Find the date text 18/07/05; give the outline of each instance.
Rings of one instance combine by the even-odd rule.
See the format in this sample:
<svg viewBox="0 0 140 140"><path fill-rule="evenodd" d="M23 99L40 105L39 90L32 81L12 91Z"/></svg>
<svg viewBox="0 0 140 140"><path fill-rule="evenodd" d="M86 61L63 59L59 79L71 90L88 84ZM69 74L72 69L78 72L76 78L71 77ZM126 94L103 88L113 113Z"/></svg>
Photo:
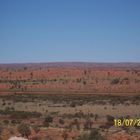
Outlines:
<svg viewBox="0 0 140 140"><path fill-rule="evenodd" d="M133 126L140 127L140 119L114 119L114 126L119 127L123 127L124 126L128 127Z"/></svg>

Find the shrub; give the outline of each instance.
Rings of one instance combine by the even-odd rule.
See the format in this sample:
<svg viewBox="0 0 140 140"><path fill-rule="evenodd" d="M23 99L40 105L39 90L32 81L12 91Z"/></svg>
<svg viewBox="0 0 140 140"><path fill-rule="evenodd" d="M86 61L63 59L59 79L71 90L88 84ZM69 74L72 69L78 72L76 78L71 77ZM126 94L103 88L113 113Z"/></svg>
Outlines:
<svg viewBox="0 0 140 140"><path fill-rule="evenodd" d="M51 116L47 116L45 119L45 122L52 123L53 122L53 118Z"/></svg>
<svg viewBox="0 0 140 140"><path fill-rule="evenodd" d="M91 130L89 136L89 140L103 140L104 139L100 133L99 134L99 130L94 128L94 129Z"/></svg>
<svg viewBox="0 0 140 140"><path fill-rule="evenodd" d="M51 125L49 124L53 122L53 118L52 117L48 115L45 119L44 122L45 127L49 127Z"/></svg>
<svg viewBox="0 0 140 140"><path fill-rule="evenodd" d="M9 120L5 120L2 122L6 125L10 124L9 123Z"/></svg>
<svg viewBox="0 0 140 140"><path fill-rule="evenodd" d="M32 127L36 134L40 131L40 128L36 125L32 126Z"/></svg>
<svg viewBox="0 0 140 140"><path fill-rule="evenodd" d="M86 85L86 81L83 81L83 84Z"/></svg>
<svg viewBox="0 0 140 140"><path fill-rule="evenodd" d="M71 102L70 107L76 107L76 103L75 102Z"/></svg>
<svg viewBox="0 0 140 140"><path fill-rule="evenodd" d="M10 117L16 119L14 118L19 119L25 119L29 117L32 118L30 117L35 118L37 118L41 116L41 113L33 112L17 111L12 111L7 109L5 110L0 110L0 114L6 115L10 115Z"/></svg>
<svg viewBox="0 0 140 140"><path fill-rule="evenodd" d="M94 128L94 129L91 130L89 134L87 134L87 133L82 135L79 140L105 140L105 138L103 138L103 137L99 132L99 130Z"/></svg>
<svg viewBox="0 0 140 140"><path fill-rule="evenodd" d="M19 121L15 120L11 120L11 123L14 125L20 123Z"/></svg>
<svg viewBox="0 0 140 140"><path fill-rule="evenodd" d="M30 125L26 124L23 123L19 125L18 128L19 133L24 137L25 135L28 139L28 137L31 133L31 131L29 126Z"/></svg>
<svg viewBox="0 0 140 140"><path fill-rule="evenodd" d="M111 84L114 84L112 85L117 84L118 84L120 80L117 78L115 80L114 78L111 82Z"/></svg>
<svg viewBox="0 0 140 140"><path fill-rule="evenodd" d="M89 140L89 134L82 134L84 135L80 136L79 140Z"/></svg>
<svg viewBox="0 0 140 140"><path fill-rule="evenodd" d="M110 122L114 122L114 117L109 115L107 115L107 121Z"/></svg>
<svg viewBox="0 0 140 140"><path fill-rule="evenodd" d="M59 123L62 125L64 125L64 123L65 123L63 119L59 119Z"/></svg>
<svg viewBox="0 0 140 140"><path fill-rule="evenodd" d="M106 125L109 127L113 126L114 124L114 117L109 115L107 115L107 121Z"/></svg>

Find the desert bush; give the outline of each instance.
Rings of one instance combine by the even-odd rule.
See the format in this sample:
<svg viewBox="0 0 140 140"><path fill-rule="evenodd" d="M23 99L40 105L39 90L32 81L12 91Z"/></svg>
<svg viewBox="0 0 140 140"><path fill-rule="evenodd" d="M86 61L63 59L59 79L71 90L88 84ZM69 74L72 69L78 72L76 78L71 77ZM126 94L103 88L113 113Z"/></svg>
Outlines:
<svg viewBox="0 0 140 140"><path fill-rule="evenodd" d="M114 117L110 115L107 115L107 121L110 122L114 122Z"/></svg>
<svg viewBox="0 0 140 140"><path fill-rule="evenodd" d="M20 124L22 122L19 120L11 120L11 122L13 125Z"/></svg>
<svg viewBox="0 0 140 140"><path fill-rule="evenodd" d="M91 130L89 136L89 140L104 140L104 139L100 133L99 130L94 128L94 129Z"/></svg>
<svg viewBox="0 0 140 140"><path fill-rule="evenodd" d="M87 84L86 81L83 81L83 84L86 85Z"/></svg>
<svg viewBox="0 0 140 140"><path fill-rule="evenodd" d="M28 137L31 133L30 126L27 124L22 123L22 124L19 125L18 128L19 133L24 137L25 135L28 139Z"/></svg>
<svg viewBox="0 0 140 140"><path fill-rule="evenodd" d="M63 119L59 119L59 123L62 125L64 125L64 123L65 123Z"/></svg>
<svg viewBox="0 0 140 140"><path fill-rule="evenodd" d="M22 119L24 119L30 117L36 118L34 117L40 117L41 115L41 113L33 112L17 111L12 111L8 109L4 110L0 110L0 114L6 115L10 115L11 118Z"/></svg>
<svg viewBox="0 0 140 140"><path fill-rule="evenodd" d="M32 127L36 134L40 131L40 127L36 125L32 126Z"/></svg>
<svg viewBox="0 0 140 140"><path fill-rule="evenodd" d="M89 134L87 133L83 134L80 138L79 140L105 140L105 138L100 134L99 130L94 128L94 129L91 130Z"/></svg>
<svg viewBox="0 0 140 140"><path fill-rule="evenodd" d="M79 139L77 140L89 140L89 134L86 133L86 134L81 135Z"/></svg>
<svg viewBox="0 0 140 140"><path fill-rule="evenodd" d="M45 119L45 122L52 123L53 121L53 117L48 115Z"/></svg>
<svg viewBox="0 0 140 140"><path fill-rule="evenodd" d="M49 115L45 118L44 122L44 126L47 127L49 127L51 125L49 124L53 122L53 117Z"/></svg>
<svg viewBox="0 0 140 140"><path fill-rule="evenodd" d="M10 124L9 123L9 120L5 120L2 122L6 125Z"/></svg>
<svg viewBox="0 0 140 140"><path fill-rule="evenodd" d="M106 126L110 127L114 125L114 117L110 115L107 115L107 121Z"/></svg>
<svg viewBox="0 0 140 140"><path fill-rule="evenodd" d="M82 112L76 112L74 115L74 117L79 118L85 117L84 113Z"/></svg>
<svg viewBox="0 0 140 140"><path fill-rule="evenodd" d="M115 80L114 78L111 82L112 85L118 84L120 81L120 79L116 78Z"/></svg>
<svg viewBox="0 0 140 140"><path fill-rule="evenodd" d="M75 102L71 102L70 107L76 107L76 103Z"/></svg>

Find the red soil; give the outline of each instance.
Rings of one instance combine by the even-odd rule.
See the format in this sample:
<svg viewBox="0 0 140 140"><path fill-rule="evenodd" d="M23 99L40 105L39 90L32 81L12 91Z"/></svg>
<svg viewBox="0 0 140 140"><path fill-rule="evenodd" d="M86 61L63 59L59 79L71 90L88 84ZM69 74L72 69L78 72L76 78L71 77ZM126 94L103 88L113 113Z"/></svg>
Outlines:
<svg viewBox="0 0 140 140"><path fill-rule="evenodd" d="M0 94L21 93L35 93L40 94L55 93L59 93L63 94L67 93L94 94L94 93L103 94L132 95L140 93L140 63L122 64L92 64L86 63L82 64L76 63L65 64L61 63L55 63L53 64L30 64L24 65L26 64L20 65L0 65Z"/></svg>

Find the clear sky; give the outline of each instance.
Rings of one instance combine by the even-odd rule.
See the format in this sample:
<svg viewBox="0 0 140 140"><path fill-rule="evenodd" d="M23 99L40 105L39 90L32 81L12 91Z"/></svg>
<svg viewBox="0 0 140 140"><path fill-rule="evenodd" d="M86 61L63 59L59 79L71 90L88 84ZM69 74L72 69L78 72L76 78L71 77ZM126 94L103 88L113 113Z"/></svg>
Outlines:
<svg viewBox="0 0 140 140"><path fill-rule="evenodd" d="M0 63L13 63L36 62L52 62L67 61L98 62L140 62L140 0L0 0Z"/></svg>

